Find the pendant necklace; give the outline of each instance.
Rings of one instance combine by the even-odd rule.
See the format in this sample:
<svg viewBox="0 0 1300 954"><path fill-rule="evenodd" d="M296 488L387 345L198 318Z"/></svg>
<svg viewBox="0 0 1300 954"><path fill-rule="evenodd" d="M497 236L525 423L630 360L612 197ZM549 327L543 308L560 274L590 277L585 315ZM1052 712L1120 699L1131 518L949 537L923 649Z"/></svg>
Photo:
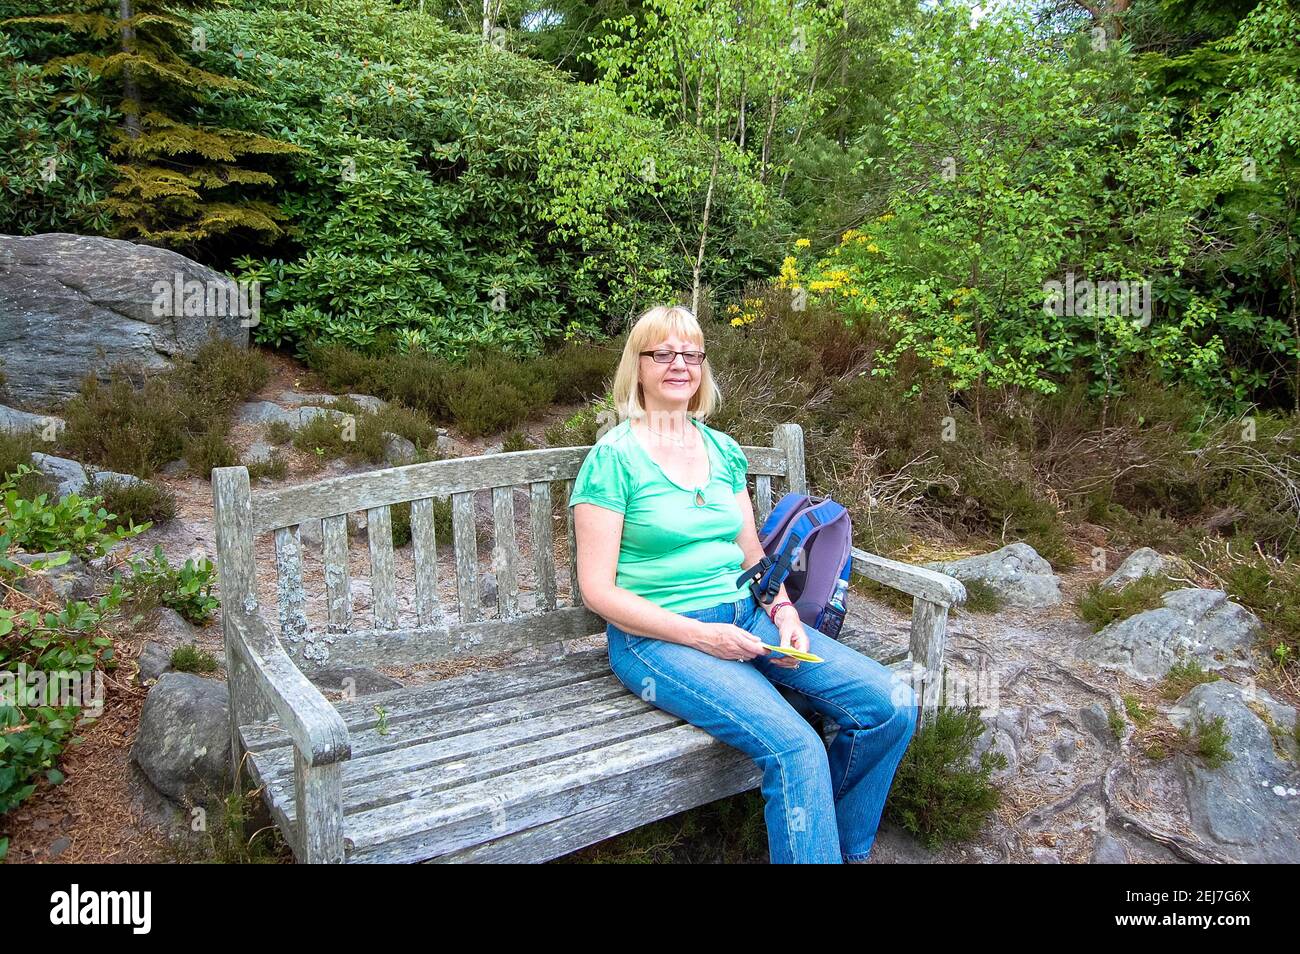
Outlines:
<svg viewBox="0 0 1300 954"><path fill-rule="evenodd" d="M678 446L685 448L686 444L684 439L679 441L670 436L656 430L647 424L646 426L648 430L657 435L665 438ZM694 504L697 506L705 506L705 501L701 489L697 488L694 494Z"/></svg>

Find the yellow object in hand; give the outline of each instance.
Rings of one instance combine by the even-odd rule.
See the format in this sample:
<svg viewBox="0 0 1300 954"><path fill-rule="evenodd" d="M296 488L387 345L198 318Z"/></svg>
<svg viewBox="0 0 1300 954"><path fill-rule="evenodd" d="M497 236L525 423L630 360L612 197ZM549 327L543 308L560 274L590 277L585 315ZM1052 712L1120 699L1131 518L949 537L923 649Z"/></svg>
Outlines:
<svg viewBox="0 0 1300 954"><path fill-rule="evenodd" d="M795 649L789 646L776 646L763 643L762 646L770 651L781 653L803 661L813 662L817 663L826 661L821 658L811 653Z"/></svg>

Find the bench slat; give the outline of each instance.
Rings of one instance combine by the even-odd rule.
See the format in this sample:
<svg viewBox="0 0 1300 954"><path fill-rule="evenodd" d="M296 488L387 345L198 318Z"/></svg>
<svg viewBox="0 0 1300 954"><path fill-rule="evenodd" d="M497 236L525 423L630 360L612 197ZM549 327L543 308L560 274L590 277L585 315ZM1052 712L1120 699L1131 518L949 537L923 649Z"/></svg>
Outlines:
<svg viewBox="0 0 1300 954"><path fill-rule="evenodd" d="M573 514L573 507L567 505L572 495L575 481L571 479L565 481L566 492L565 496L566 504L565 510L566 516L566 541L568 556L570 583L570 606L582 606L578 576L576 537Z"/></svg>
<svg viewBox="0 0 1300 954"><path fill-rule="evenodd" d="M417 618L420 625L432 625L439 615L438 576L434 514L434 502L430 497L412 501L411 512L411 526L415 572L415 585Z"/></svg>
<svg viewBox="0 0 1300 954"><path fill-rule="evenodd" d="M424 498L541 481L573 480L590 448L584 446L551 448L439 460L329 478L290 487L277 488L257 494L252 501L254 532L265 532L313 519L353 512ZM786 459L782 450L770 447L742 446L751 474L786 475Z"/></svg>
<svg viewBox="0 0 1300 954"><path fill-rule="evenodd" d="M278 529L275 534L275 544L277 568L277 596L281 633L294 645L308 633L309 625L305 612L306 598L302 576L301 541L298 526Z"/></svg>
<svg viewBox="0 0 1300 954"><path fill-rule="evenodd" d="M404 720L435 712L455 712L485 703L503 701L518 697L530 697L544 691L605 678L611 675L606 650L594 649L574 653L559 660L487 670L475 670L424 685L368 695L355 700L333 703L351 733L376 726L378 719L372 708L381 699L389 712L389 724L394 725ZM273 723L251 723L240 727L250 747L259 750L288 744L288 737Z"/></svg>
<svg viewBox="0 0 1300 954"><path fill-rule="evenodd" d="M492 492L494 539L492 560L493 570L496 580L498 618L503 620L517 618L520 614L518 577L516 561L517 551L514 510L513 487L493 487Z"/></svg>
<svg viewBox="0 0 1300 954"><path fill-rule="evenodd" d="M549 612L557 608L553 530L553 512L550 482L541 481L530 484L530 518L537 590L536 607Z"/></svg>
<svg viewBox="0 0 1300 954"><path fill-rule="evenodd" d="M773 507L771 479L768 475L758 475L755 479L755 494L757 499L756 516L757 527L761 529L762 525L770 514Z"/></svg>
<svg viewBox="0 0 1300 954"><path fill-rule="evenodd" d="M507 832L527 829L604 803L623 802L630 817L639 818L639 804L646 794L677 778L693 776L733 762L735 750L693 725L685 724L654 731L454 788L345 816L345 839L352 844L351 861L417 860L482 842Z"/></svg>
<svg viewBox="0 0 1300 954"><path fill-rule="evenodd" d="M328 621L331 629L340 632L346 631L350 624L352 615L351 604L347 515L341 515L322 519L322 533Z"/></svg>
<svg viewBox="0 0 1300 954"><path fill-rule="evenodd" d="M468 491L452 494L453 539L460 621L464 623L478 621L481 617L478 578L478 555L474 508L474 492Z"/></svg>
<svg viewBox="0 0 1300 954"><path fill-rule="evenodd" d="M371 564L371 582L375 627L382 629L397 629L398 618L395 579L391 514L388 505L367 510L367 531Z"/></svg>
<svg viewBox="0 0 1300 954"><path fill-rule="evenodd" d="M598 719L573 708L464 736L412 746L373 760L382 763L379 772L349 780L344 765L343 800L345 816L468 784L510 771L550 761L605 744L638 737L681 723L677 717L650 706L625 690L622 697L602 702ZM285 801L285 814L291 819L296 816L291 803L293 788L292 774L269 780L259 777L273 799ZM574 725L572 717L583 720Z"/></svg>

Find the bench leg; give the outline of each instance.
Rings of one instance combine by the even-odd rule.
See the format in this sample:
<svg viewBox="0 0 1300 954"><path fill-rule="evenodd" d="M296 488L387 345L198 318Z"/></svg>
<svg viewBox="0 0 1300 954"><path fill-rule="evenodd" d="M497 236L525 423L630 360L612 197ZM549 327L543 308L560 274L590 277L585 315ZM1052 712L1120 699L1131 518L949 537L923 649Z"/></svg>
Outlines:
<svg viewBox="0 0 1300 954"><path fill-rule="evenodd" d="M930 723L937 714L940 699L948 607L916 597L914 601L910 641L910 650L912 661L924 669L924 680L917 690L920 707L918 715L918 725L923 726Z"/></svg>
<svg viewBox="0 0 1300 954"><path fill-rule="evenodd" d="M341 762L317 766L309 766L299 752L295 749L295 784L297 819L297 841L296 852L301 863L316 864L343 863L345 856L343 837Z"/></svg>

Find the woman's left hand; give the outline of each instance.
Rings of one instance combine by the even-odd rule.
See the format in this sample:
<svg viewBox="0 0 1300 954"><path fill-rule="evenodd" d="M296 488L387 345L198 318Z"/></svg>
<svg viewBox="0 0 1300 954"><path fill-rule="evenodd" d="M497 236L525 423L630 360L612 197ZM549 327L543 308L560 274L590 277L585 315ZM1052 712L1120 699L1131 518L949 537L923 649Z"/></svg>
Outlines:
<svg viewBox="0 0 1300 954"><path fill-rule="evenodd" d="M781 637L779 645L807 652L809 648L809 640L800 616L794 607L788 605L783 607L777 612L775 622ZM771 664L785 668L798 668L800 660L782 654L772 654Z"/></svg>

